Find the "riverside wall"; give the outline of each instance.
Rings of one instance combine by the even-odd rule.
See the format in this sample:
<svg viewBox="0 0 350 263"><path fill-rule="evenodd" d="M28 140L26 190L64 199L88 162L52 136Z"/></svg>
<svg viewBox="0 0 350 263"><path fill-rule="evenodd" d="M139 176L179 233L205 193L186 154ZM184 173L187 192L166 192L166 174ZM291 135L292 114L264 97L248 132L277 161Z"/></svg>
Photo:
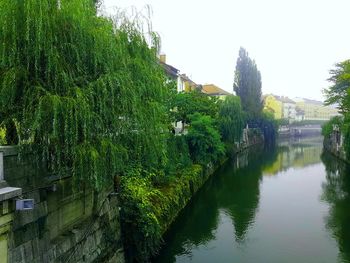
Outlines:
<svg viewBox="0 0 350 263"><path fill-rule="evenodd" d="M16 149L12 147L0 147L0 171L0 210L0 262L4 263L73 262L124 262L124 256L121 235L119 209L119 202L116 194L112 194L113 188L97 192L85 187L78 191L73 187L72 177L61 178L47 173L45 166L37 167L30 159L24 160L19 160ZM20 199L34 199L34 209L17 211L14 204Z"/></svg>

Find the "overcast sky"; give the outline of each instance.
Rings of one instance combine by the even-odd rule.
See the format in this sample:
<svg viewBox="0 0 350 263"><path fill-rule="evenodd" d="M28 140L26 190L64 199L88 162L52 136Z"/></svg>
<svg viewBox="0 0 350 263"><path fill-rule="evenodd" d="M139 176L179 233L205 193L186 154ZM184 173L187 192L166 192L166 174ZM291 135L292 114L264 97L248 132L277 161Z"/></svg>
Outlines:
<svg viewBox="0 0 350 263"><path fill-rule="evenodd" d="M264 94L271 93L293 97L304 97L316 99L322 99L322 89L330 85L326 80L329 76L329 71L335 63L350 58L350 26L349 22L350 0L217 0L213 1L193 0L104 0L104 8L113 14L114 7L125 8L135 7L140 11L147 5L151 6L153 13L152 19L153 29L161 35L162 53L166 54L168 63L180 69L181 73L185 73L199 84L212 83L228 91L232 91L234 73L239 47L244 47L256 62L262 75L262 88Z"/></svg>

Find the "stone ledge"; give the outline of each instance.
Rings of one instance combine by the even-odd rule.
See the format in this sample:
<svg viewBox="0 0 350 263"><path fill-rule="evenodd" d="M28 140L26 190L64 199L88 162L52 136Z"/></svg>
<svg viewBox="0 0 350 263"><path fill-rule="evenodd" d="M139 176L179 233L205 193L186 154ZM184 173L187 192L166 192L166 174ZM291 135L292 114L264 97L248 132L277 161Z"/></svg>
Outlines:
<svg viewBox="0 0 350 263"><path fill-rule="evenodd" d="M3 152L4 154L4 156L13 156L18 155L18 146L0 146L0 152Z"/></svg>
<svg viewBox="0 0 350 263"><path fill-rule="evenodd" d="M9 187L5 187L0 189L0 202L15 198L16 197L20 196L22 194L22 190L21 188Z"/></svg>

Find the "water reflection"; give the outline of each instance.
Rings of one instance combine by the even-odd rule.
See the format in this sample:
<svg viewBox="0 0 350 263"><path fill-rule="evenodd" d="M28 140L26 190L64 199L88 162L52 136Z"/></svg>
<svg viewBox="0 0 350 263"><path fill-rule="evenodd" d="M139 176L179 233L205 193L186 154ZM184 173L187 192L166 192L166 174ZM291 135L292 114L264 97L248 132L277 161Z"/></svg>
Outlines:
<svg viewBox="0 0 350 263"><path fill-rule="evenodd" d="M343 262L350 262L350 166L325 153L323 154L321 159L325 166L326 170L326 182L324 182L322 186L323 190L323 194L322 199L329 203L330 207L329 214L325 219L327 228L332 234L335 239L338 243L341 258Z"/></svg>
<svg viewBox="0 0 350 263"><path fill-rule="evenodd" d="M197 262L211 262L216 260L215 252L211 254L210 250L220 250L227 245L231 252L223 252L230 258L234 246L243 246L249 242L248 234L255 222L257 213L259 211L260 191L261 184L265 176L275 175L291 167L300 168L319 163L322 146L319 139L304 142L284 142L274 147L255 147L241 154L235 159L223 166L206 184L197 194L175 222L165 237L165 246L154 262L190 262L195 250L205 251L200 255L196 254ZM231 236L222 241L222 235ZM226 226L231 225L231 230ZM229 219L229 223L223 221Z"/></svg>
<svg viewBox="0 0 350 263"><path fill-rule="evenodd" d="M297 168L301 168L305 167L309 165L316 164L320 162L320 156L322 152L322 143L321 145L322 138L313 138L301 140L280 142L277 151L278 153L276 159L272 165L265 166L264 173L266 175L275 175L279 172L284 171L291 167Z"/></svg>

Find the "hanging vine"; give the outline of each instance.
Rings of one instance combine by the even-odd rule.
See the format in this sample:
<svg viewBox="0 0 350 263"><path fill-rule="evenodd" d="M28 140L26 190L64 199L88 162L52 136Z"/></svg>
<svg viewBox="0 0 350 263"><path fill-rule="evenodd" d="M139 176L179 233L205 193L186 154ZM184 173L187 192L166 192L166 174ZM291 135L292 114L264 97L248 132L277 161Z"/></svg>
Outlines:
<svg viewBox="0 0 350 263"><path fill-rule="evenodd" d="M34 152L38 159L47 161L50 170L59 174L72 173L77 180L88 179L97 189L117 174L121 174L131 165L142 165L146 167L163 165L166 161L166 110L164 106L167 93L163 72L158 63L156 55L156 48L150 48L141 32L131 22L125 22L116 28L111 19L97 16L93 0L61 0L59 6L56 0L34 0L16 1L0 0L0 88L0 123L7 125L16 124L15 134L18 138L22 153L29 151Z"/></svg>

